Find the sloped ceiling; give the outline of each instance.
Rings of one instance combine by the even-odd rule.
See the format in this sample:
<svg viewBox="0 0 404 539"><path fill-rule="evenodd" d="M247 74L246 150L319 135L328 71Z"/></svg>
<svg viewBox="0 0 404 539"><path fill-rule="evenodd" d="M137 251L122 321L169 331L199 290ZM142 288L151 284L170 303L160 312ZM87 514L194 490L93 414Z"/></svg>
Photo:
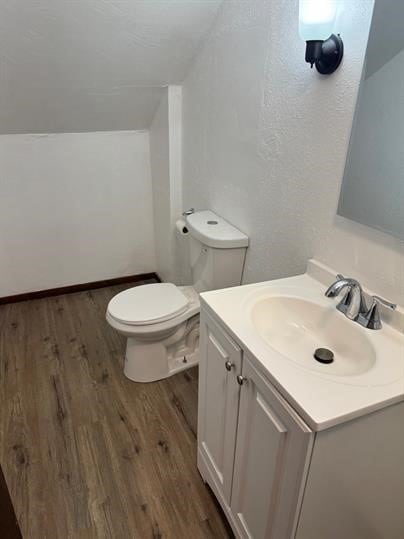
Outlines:
<svg viewBox="0 0 404 539"><path fill-rule="evenodd" d="M0 133L23 133L68 132L131 129L143 129L148 127L166 85L181 83L191 63L211 25L222 0L2 0L0 4Z"/></svg>

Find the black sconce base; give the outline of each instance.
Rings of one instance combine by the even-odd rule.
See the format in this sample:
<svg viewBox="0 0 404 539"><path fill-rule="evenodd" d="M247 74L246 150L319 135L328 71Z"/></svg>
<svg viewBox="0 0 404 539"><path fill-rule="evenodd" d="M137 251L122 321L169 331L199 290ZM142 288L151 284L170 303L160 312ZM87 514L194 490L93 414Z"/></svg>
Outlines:
<svg viewBox="0 0 404 539"><path fill-rule="evenodd" d="M315 65L318 72L324 75L333 73L339 66L343 57L344 48L342 38L338 35L332 34L328 39L322 42L320 41L306 41L306 62L311 63L311 66Z"/></svg>

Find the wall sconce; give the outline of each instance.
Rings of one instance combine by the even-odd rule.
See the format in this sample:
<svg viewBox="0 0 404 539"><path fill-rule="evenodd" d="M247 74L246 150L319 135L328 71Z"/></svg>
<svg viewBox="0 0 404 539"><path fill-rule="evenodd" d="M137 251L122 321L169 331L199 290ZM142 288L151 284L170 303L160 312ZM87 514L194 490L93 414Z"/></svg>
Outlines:
<svg viewBox="0 0 404 539"><path fill-rule="evenodd" d="M333 73L340 65L343 55L343 42L339 35L333 34L334 25L337 12L337 0L299 0L299 32L301 37L306 43L306 50L305 59L311 66L315 65L318 72L325 75Z"/></svg>

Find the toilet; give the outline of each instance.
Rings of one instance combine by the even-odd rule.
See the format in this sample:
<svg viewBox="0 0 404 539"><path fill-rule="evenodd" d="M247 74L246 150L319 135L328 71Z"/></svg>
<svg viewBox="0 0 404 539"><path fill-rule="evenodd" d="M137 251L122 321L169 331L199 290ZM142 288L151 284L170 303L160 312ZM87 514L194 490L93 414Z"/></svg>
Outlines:
<svg viewBox="0 0 404 539"><path fill-rule="evenodd" d="M240 285L248 241L248 237L226 221L211 211L205 210L194 212L186 216L186 227L188 231L189 253L193 286L177 286L171 283L158 283L139 286L123 291L112 298L108 305L106 319L111 326L127 338L124 373L130 380L138 382L150 382L166 378L193 366L198 363L200 292Z"/></svg>

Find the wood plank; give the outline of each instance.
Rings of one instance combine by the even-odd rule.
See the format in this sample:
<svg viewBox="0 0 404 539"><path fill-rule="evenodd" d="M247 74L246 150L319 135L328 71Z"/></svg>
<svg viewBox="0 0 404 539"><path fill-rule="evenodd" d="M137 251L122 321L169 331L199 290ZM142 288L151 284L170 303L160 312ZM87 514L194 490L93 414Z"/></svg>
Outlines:
<svg viewBox="0 0 404 539"><path fill-rule="evenodd" d="M201 481L196 466L197 369L191 369L169 379L151 384L136 384L123 376L125 340L105 322L106 305L113 295L130 285L121 285L72 294L0 306L0 459L23 536L30 539L131 538L231 538L231 533L210 492Z"/></svg>

